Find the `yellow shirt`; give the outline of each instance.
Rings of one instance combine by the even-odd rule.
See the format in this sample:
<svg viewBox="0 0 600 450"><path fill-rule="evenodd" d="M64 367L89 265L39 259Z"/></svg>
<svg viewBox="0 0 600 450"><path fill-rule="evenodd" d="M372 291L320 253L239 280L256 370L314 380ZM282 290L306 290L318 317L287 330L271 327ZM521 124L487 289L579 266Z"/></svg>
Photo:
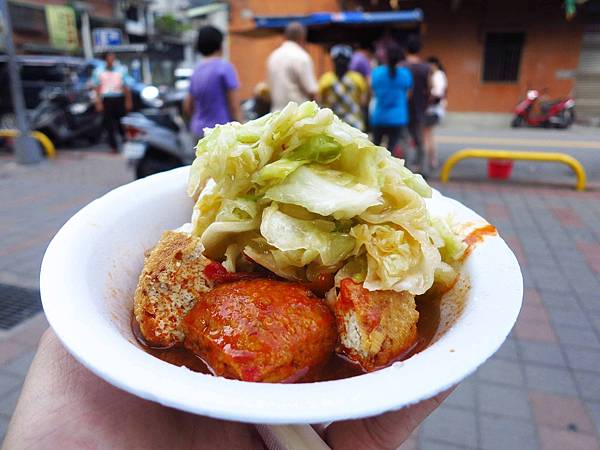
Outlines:
<svg viewBox="0 0 600 450"><path fill-rule="evenodd" d="M365 123L362 105L365 103L367 94L367 84L363 76L357 72L351 71L347 71L340 82L335 72L327 72L319 79L319 93L320 101L322 105L329 108L341 119L351 125L364 131Z"/></svg>
<svg viewBox="0 0 600 450"><path fill-rule="evenodd" d="M343 77L348 79L357 87L352 96L357 103L362 105L366 99L367 91L367 84L365 79L360 73L353 71L348 71ZM330 93L331 88L338 79L334 72L326 72L319 80L319 94L323 106L330 107L327 103L327 98Z"/></svg>

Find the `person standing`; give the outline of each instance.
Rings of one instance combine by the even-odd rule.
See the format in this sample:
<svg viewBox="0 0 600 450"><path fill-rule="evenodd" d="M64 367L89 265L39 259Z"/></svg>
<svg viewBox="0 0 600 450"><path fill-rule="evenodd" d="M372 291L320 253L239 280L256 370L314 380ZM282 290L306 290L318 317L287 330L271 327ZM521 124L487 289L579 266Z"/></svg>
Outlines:
<svg viewBox="0 0 600 450"><path fill-rule="evenodd" d="M118 144L117 135L123 136L123 131L120 120L126 113L132 109L132 98L129 86L131 82L125 67L117 62L114 53L108 51L104 58L104 64L95 70L92 77L92 82L96 90L96 111L103 113L103 124L108 136L109 145L113 153L118 152Z"/></svg>
<svg viewBox="0 0 600 450"><path fill-rule="evenodd" d="M421 48L421 43L420 38L416 35L410 35L406 42L406 46L407 56L406 61L408 69L411 71L413 80L413 88L412 95L409 102L409 108L410 120L408 128L410 134L415 144L415 156L412 162L415 166L415 170L421 172L425 177L427 174L427 168L424 159L425 150L424 143L424 129L425 115L428 104L431 89L430 78L431 71L429 64L422 62L419 56Z"/></svg>
<svg viewBox="0 0 600 450"><path fill-rule="evenodd" d="M352 48L346 45L336 45L331 48L330 53L334 66L334 72L327 72L319 79L319 93L320 103L324 106L329 108L341 119L345 122L359 129L364 131L365 127L365 122L362 108L366 101L367 89L367 85L365 80L362 75L357 72L348 70L353 56Z"/></svg>
<svg viewBox="0 0 600 450"><path fill-rule="evenodd" d="M384 137L387 137L387 147L390 152L394 153L396 146L400 140L405 141L406 127L409 121L408 98L413 82L411 72L401 64L404 59L404 54L400 46L392 41L388 43L385 53L388 65L376 67L371 74L371 87L373 95L372 112L370 118L373 134L373 140L376 145L380 145Z"/></svg>
<svg viewBox="0 0 600 450"><path fill-rule="evenodd" d="M229 62L222 58L223 33L213 26L204 26L199 30L197 40L197 50L203 57L202 61L195 67L190 80L189 92L184 100L184 111L188 117L191 116L191 132L195 137L200 138L204 135L204 128L212 128L217 125L240 119L237 91L239 84L237 74L233 65Z"/></svg>
<svg viewBox="0 0 600 450"><path fill-rule="evenodd" d="M298 22L292 22L285 28L285 40L282 45L272 52L267 61L267 67L271 97L271 111L277 111L283 109L291 101L301 103L305 101L315 99L318 87L314 72L313 64L310 56L303 47L306 42L306 28Z"/></svg>
<svg viewBox="0 0 600 450"><path fill-rule="evenodd" d="M372 69L371 61L372 57L372 46L370 43L363 41L353 53L352 59L350 63L349 70L361 74L365 80L368 86ZM369 131L370 127L368 122L369 114L369 92L367 88L363 105L362 112L365 123L365 131Z"/></svg>
<svg viewBox="0 0 600 450"><path fill-rule="evenodd" d="M349 66L349 70L361 74L365 80L369 80L371 72L370 46L367 42L362 42L357 49L353 52L352 59Z"/></svg>
<svg viewBox="0 0 600 450"><path fill-rule="evenodd" d="M433 128L442 121L445 115L446 105L446 95L448 84L446 75L440 60L436 57L432 56L427 59L432 71L431 78L431 94L425 118L424 139L425 149L430 170L435 170L437 167L437 154L433 134Z"/></svg>

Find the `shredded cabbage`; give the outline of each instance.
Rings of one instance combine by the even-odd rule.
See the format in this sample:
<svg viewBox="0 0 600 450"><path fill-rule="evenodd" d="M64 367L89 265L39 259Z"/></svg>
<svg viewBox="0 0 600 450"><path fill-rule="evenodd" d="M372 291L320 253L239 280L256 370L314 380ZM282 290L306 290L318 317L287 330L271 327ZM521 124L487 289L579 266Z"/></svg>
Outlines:
<svg viewBox="0 0 600 450"><path fill-rule="evenodd" d="M265 194L265 198L282 203L298 205L322 216L332 216L337 219L351 218L360 214L372 206L383 204L380 189L370 187L356 182L353 177L342 172L322 168L315 166L306 166L297 169L284 181L268 190Z"/></svg>
<svg viewBox="0 0 600 450"><path fill-rule="evenodd" d="M195 201L192 223L192 234L201 237L207 256L223 262L228 271L234 271L244 255L284 278L300 281L309 279L320 272L334 273L337 285L344 277L362 281L367 289L406 291L416 295L426 292L435 281L450 282L456 276L453 266L464 253L465 247L447 219L430 217L423 197L431 197L431 189L422 177L409 171L402 160L392 157L388 151L371 143L366 134L344 123L328 109L320 109L313 101L298 105L291 102L283 110L243 124L232 123L205 130L205 137L199 141L188 183L188 193Z"/></svg>
<svg viewBox="0 0 600 450"><path fill-rule="evenodd" d="M274 203L264 210L260 230L261 234L271 246L284 253L287 259L286 264L302 267L319 258L319 264L325 266L335 265L343 261L354 250L355 240L349 234L336 232L334 222L325 220L305 220L292 217L279 211L277 204Z"/></svg>

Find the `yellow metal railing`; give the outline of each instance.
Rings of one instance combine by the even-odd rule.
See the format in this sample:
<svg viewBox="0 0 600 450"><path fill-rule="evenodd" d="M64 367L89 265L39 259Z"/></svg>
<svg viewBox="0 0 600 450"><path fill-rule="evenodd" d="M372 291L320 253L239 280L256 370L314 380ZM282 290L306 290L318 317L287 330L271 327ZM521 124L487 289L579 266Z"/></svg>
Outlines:
<svg viewBox="0 0 600 450"><path fill-rule="evenodd" d="M49 158L54 158L56 154L55 147L52 142L44 133L37 131L31 131L30 133L32 137L39 141L46 153ZM14 138L20 136L20 131L13 129L0 129L0 137L7 137Z"/></svg>
<svg viewBox="0 0 600 450"><path fill-rule="evenodd" d="M471 158L518 160L523 160L549 162L555 162L565 164L573 170L577 178L576 188L579 192L585 190L586 182L586 174L584 168L578 160L567 154L555 152L533 152L485 149L474 149L468 148L457 151L447 159L442 168L440 174L440 181L446 183L454 166L461 160Z"/></svg>

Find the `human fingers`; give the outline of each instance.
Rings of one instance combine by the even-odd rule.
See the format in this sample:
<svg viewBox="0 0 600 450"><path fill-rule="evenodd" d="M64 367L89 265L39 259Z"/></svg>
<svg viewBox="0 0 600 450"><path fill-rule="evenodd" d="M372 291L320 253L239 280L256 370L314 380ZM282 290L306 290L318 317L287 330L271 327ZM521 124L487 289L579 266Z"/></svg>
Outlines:
<svg viewBox="0 0 600 450"><path fill-rule="evenodd" d="M432 398L396 411L389 412L381 415L365 419L336 422L327 427L325 434L325 440L335 450L340 450L358 448L366 450L373 449L381 450L398 448L410 435L415 428L433 411L437 408L452 391L454 387Z"/></svg>

